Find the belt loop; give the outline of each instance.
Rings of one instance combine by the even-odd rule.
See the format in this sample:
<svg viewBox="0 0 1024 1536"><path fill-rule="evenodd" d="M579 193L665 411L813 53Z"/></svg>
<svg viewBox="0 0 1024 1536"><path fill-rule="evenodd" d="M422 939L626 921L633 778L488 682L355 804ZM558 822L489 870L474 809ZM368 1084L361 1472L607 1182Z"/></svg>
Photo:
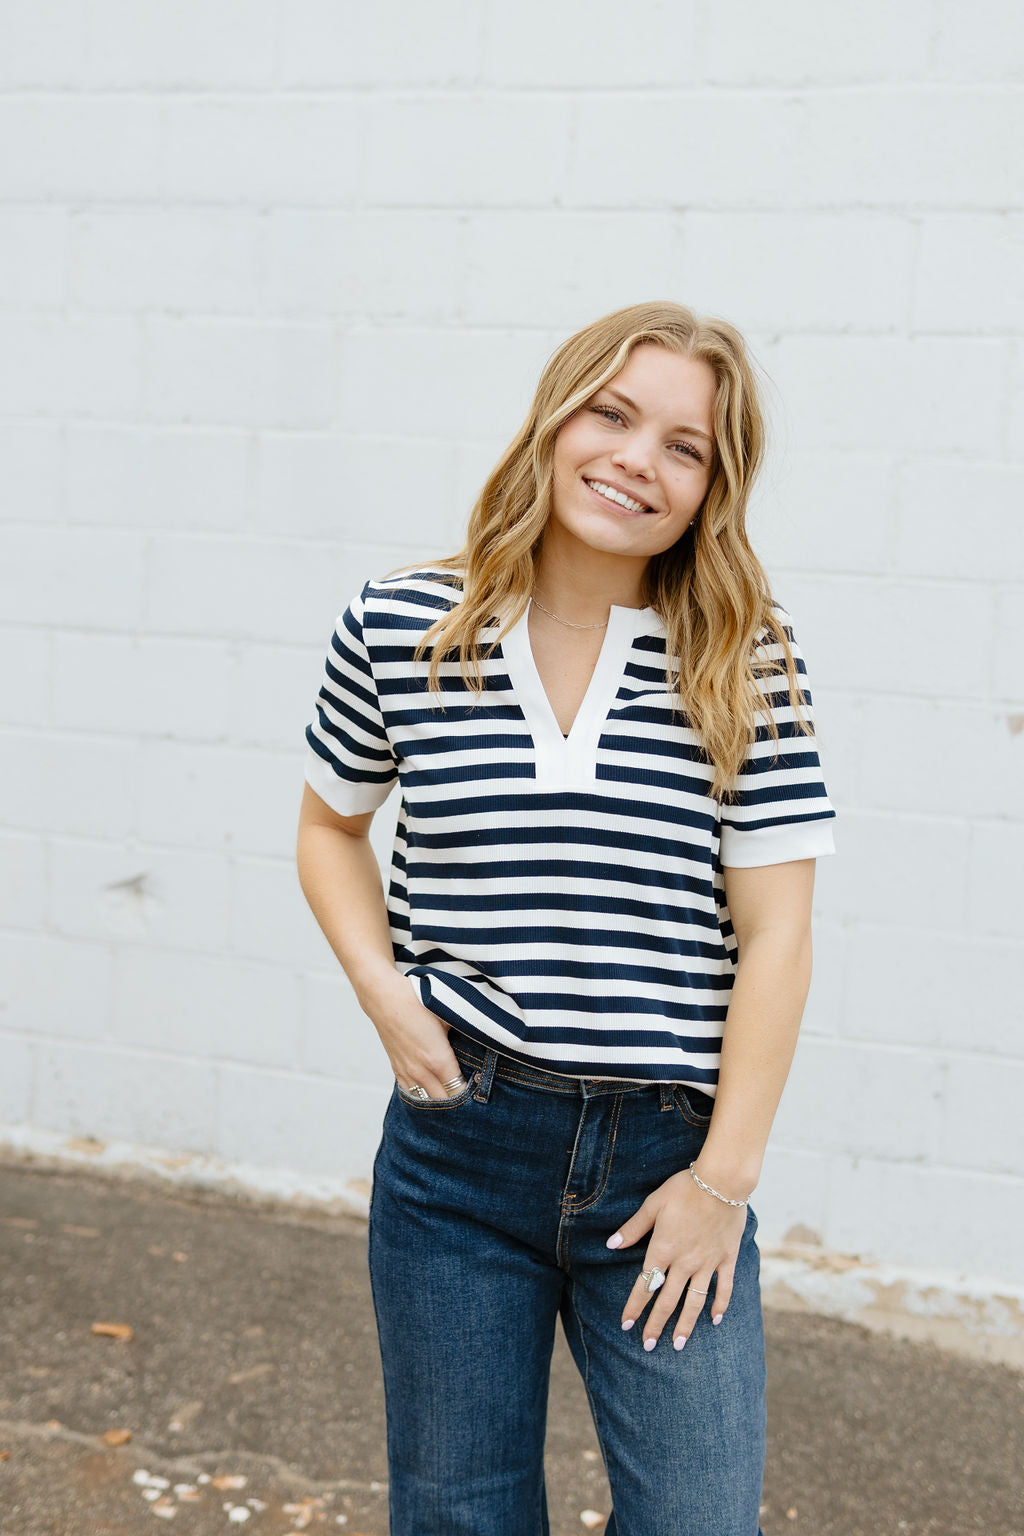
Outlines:
<svg viewBox="0 0 1024 1536"><path fill-rule="evenodd" d="M671 1086L670 1084L663 1082L659 1085L660 1109L662 1111L670 1110L673 1106L673 1098Z"/></svg>
<svg viewBox="0 0 1024 1536"><path fill-rule="evenodd" d="M499 1054L495 1049L487 1047L484 1065L477 1073L478 1085L473 1095L474 1099L482 1103L488 1102L496 1068L498 1062Z"/></svg>

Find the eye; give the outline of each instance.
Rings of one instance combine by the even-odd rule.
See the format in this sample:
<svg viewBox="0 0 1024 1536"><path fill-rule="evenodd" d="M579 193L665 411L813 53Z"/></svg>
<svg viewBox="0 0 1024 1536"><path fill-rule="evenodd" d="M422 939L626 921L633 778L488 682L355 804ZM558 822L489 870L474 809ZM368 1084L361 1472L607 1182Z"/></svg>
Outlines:
<svg viewBox="0 0 1024 1536"><path fill-rule="evenodd" d="M615 408L602 403L598 403L588 407L589 410L608 419L613 419L621 423L624 419L621 413ZM690 456L697 462L703 465L705 461L704 457L698 448L690 442L683 441L672 446L676 448L681 449L685 455Z"/></svg>

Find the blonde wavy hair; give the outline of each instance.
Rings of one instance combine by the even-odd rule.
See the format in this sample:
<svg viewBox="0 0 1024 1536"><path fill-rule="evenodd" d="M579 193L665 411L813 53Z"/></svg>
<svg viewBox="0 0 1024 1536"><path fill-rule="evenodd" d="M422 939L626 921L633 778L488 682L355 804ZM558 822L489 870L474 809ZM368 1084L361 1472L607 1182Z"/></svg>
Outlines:
<svg viewBox="0 0 1024 1536"><path fill-rule="evenodd" d="M485 686L476 639L479 630L493 622L496 608L507 610L507 620L483 653L488 656L528 605L545 527L552 510L554 442L560 427L623 368L635 345L651 342L710 365L715 375L712 475L700 512L675 544L650 559L642 577L642 601L661 615L667 630L667 655L686 658L686 673L666 665L666 686L678 699L714 772L710 792L714 798L730 798L760 721L778 744L778 729L758 679L785 675L798 730L812 736L813 724L800 713L805 700L784 625L773 611L768 578L748 540L745 523L749 494L764 458L766 434L759 384L742 334L729 323L670 301L653 301L618 309L587 326L562 343L545 365L528 416L487 479L470 513L464 547L455 555L439 557L430 564L462 573L462 599L425 630L414 651L417 662L433 647L426 688L439 692L441 662L457 656L465 684L479 696ZM781 661L762 652L774 642L783 652Z"/></svg>

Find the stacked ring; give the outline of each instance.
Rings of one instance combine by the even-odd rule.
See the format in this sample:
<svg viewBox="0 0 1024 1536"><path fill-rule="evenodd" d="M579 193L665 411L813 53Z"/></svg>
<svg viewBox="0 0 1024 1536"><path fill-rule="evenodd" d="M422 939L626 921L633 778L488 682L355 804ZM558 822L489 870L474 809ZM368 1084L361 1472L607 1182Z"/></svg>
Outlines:
<svg viewBox="0 0 1024 1536"><path fill-rule="evenodd" d="M449 1096L468 1087L467 1081L462 1073L457 1077L444 1084L445 1089ZM413 1084L405 1091L411 1096L423 1099L429 1099L430 1095L420 1084Z"/></svg>

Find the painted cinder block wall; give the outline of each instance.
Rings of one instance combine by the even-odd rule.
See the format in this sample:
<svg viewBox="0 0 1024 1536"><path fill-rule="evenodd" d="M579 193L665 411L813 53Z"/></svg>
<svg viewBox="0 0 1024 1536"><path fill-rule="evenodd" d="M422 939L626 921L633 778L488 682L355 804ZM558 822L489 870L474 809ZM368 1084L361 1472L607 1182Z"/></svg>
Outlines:
<svg viewBox="0 0 1024 1536"><path fill-rule="evenodd" d="M766 372L774 447L751 517L752 534L808 659L839 853L817 864L815 981L756 1202L764 1246L800 1235L827 1250L997 1291L1024 1287L1024 1146L1024 900L1024 518L1024 223L1019 172L1024 23L1011 3L718 4L500 4L467 0L376 7L325 0L9 1L0 18L0 317L2 896L0 1126L11 1149L151 1155L306 1194L364 1193L390 1082L386 1059L301 896L293 860L304 738L334 617L367 577L457 546L476 489L521 420L542 364L568 332L618 304L668 295L739 324ZM373 842L385 859L398 800L379 812Z"/></svg>

